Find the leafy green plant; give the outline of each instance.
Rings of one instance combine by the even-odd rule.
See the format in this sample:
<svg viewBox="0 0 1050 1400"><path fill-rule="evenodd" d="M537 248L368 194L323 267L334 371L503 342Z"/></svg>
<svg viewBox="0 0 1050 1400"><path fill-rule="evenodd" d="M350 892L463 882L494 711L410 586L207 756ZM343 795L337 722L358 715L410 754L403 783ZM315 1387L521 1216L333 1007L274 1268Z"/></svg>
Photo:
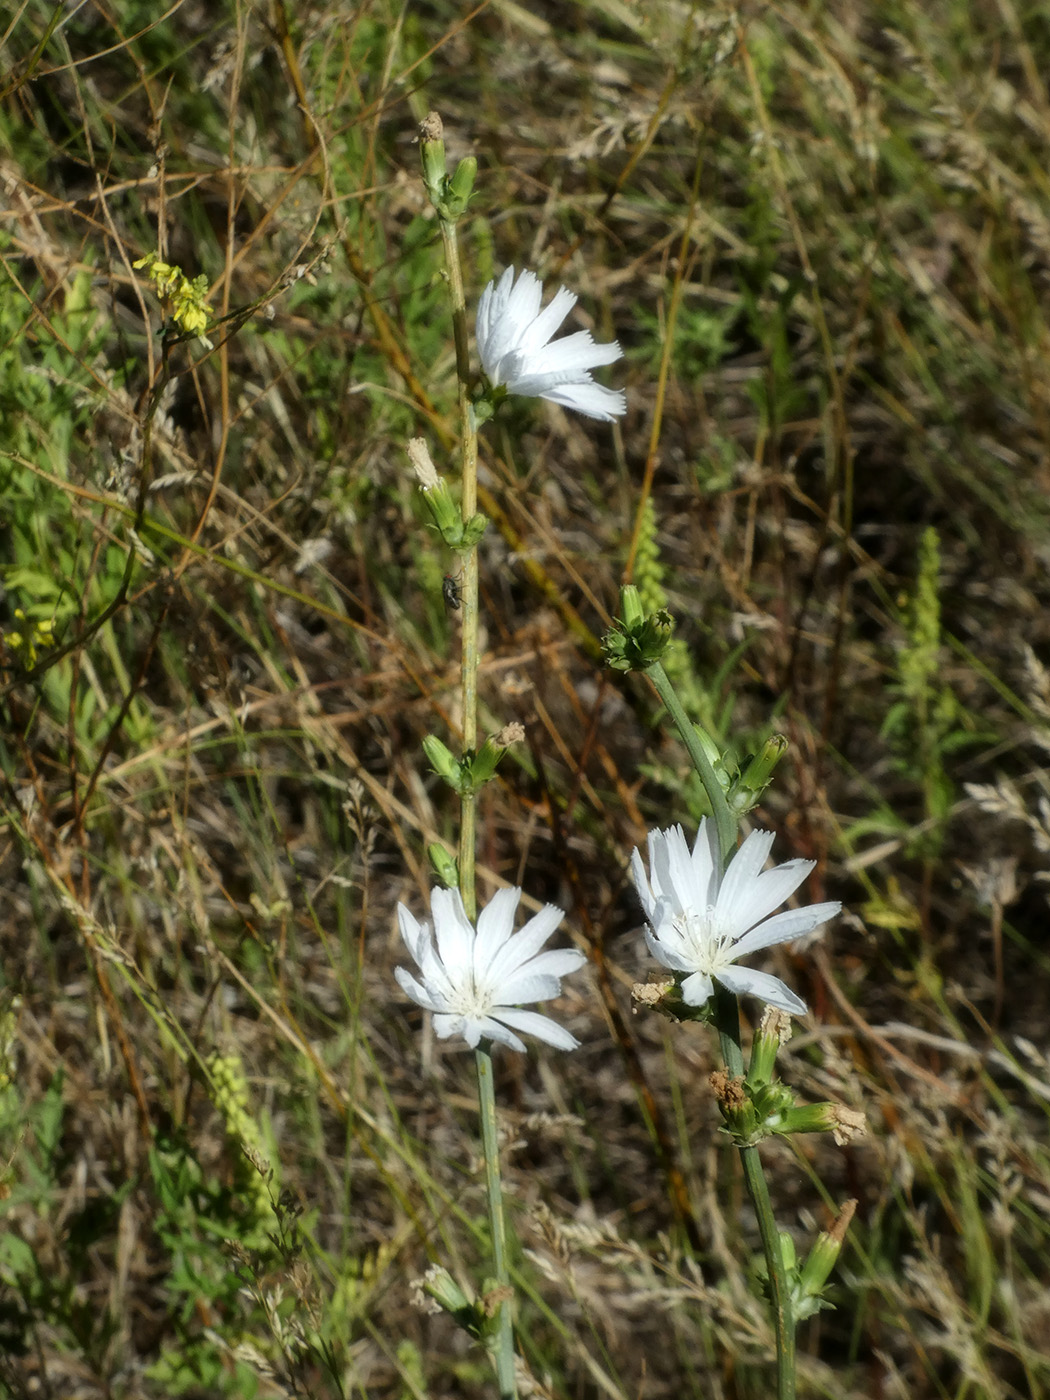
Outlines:
<svg viewBox="0 0 1050 1400"><path fill-rule="evenodd" d="M915 779L922 789L923 823L914 840L914 850L929 860L935 857L944 841L944 828L954 800L955 788L944 763L953 752L990 740L989 730L963 709L950 686L942 682L944 654L939 593L940 543L937 532L931 525L924 533L919 546L917 582L907 611L905 637L897 656L897 691L899 698L887 714L882 731L896 749L898 771Z"/></svg>

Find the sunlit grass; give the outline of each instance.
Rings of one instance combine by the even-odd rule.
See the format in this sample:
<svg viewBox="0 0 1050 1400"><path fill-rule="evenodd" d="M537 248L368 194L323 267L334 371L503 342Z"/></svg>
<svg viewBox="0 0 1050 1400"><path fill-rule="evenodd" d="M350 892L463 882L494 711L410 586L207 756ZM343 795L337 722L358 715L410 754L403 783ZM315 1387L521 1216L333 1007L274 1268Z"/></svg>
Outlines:
<svg viewBox="0 0 1050 1400"><path fill-rule="evenodd" d="M770 714L792 745L759 818L818 867L806 899L842 898L848 915L820 944L779 954L814 1013L790 1045L787 1074L801 1095L863 1106L872 1132L859 1147L770 1145L766 1156L780 1222L808 1238L849 1194L861 1201L827 1312L800 1334L803 1396L1036 1397L1050 1389L1045 919L1050 689L1044 668L1050 379L1047 25L1034 10L876 4L736 12L716 6L330 6L125 4L19 7L0 30L0 480L3 486L3 1060L0 1094L0 1374L11 1395L490 1394L486 1358L413 1304L413 1283L435 1259L479 1289L487 1231L467 1058L435 1042L394 985L394 903L426 895L426 843L455 840L453 805L424 762L421 735L457 727L455 623L440 598L446 559L413 486L404 443L421 433L440 464L456 433L454 364L437 237L417 174L416 121L439 108L453 156L478 155L478 190L464 232L469 301L507 264L572 281L594 334L625 346L629 412L621 434L522 400L488 430L481 479L493 518L480 555L488 649L480 702L485 727L521 719L529 737L484 793L480 885L519 881L563 908L594 969L561 1003L581 1051L496 1064L514 1141L507 1148L523 1351L541 1394L726 1397L767 1395L772 1336L750 1279L758 1239L708 1085L706 1033L629 1014L629 984L648 975L625 860L648 822L696 821L683 753L655 735L652 697L600 668L587 642L608 624L647 480L646 567L674 615L697 716L745 746L765 739ZM210 351L182 327L135 261L152 253L208 285ZM248 1079L249 1157L208 1071L212 1055L237 1056Z"/></svg>

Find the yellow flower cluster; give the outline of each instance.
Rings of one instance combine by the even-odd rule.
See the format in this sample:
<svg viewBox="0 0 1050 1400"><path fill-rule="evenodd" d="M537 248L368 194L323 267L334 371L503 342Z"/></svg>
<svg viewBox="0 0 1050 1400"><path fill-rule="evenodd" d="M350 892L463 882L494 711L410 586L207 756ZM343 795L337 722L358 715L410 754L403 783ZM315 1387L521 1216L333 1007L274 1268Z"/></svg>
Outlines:
<svg viewBox="0 0 1050 1400"><path fill-rule="evenodd" d="M205 299L208 291L208 278L203 273L191 281L185 276L180 267L163 262L156 253L151 253L133 263L135 269L145 268L156 289L158 296L170 300L172 319L187 333L198 337L211 349L211 343L205 334L211 313Z"/></svg>
<svg viewBox="0 0 1050 1400"><path fill-rule="evenodd" d="M3 634L3 641L10 650L23 656L26 667L30 668L36 665L39 650L50 648L54 643L54 619L30 619L22 609L16 608L14 615L16 620L23 625L22 629L10 631Z"/></svg>
<svg viewBox="0 0 1050 1400"><path fill-rule="evenodd" d="M227 1134L239 1150L237 1160L237 1180L243 1191L245 1202L254 1220L262 1226L273 1220L273 1206L268 1180L272 1173L263 1148L263 1142L259 1127L250 1110L249 1091L242 1060L237 1054L222 1055L214 1051L206 1060L212 1101L224 1120Z"/></svg>

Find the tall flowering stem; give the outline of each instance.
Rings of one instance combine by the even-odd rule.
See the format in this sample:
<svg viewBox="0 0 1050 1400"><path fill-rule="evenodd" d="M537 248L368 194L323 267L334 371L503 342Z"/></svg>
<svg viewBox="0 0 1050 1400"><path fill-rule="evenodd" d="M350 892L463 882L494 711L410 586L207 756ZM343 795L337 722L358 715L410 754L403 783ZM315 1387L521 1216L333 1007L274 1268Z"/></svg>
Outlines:
<svg viewBox="0 0 1050 1400"><path fill-rule="evenodd" d="M444 252L453 322L458 384L458 404L461 428L461 515L465 527L477 513L477 423L469 395L470 373L468 330L464 290L455 219L442 214L439 207L439 220ZM477 694L479 614L479 577L477 544L473 544L463 553L461 657L462 723L463 749L469 754L477 748ZM459 884L469 918L476 913L475 871L476 821L476 793L466 790L461 796L459 851Z"/></svg>
<svg viewBox="0 0 1050 1400"><path fill-rule="evenodd" d="M777 1356L777 1400L795 1400L795 1327L788 1278L769 1193L757 1146L739 1146L746 1186L757 1214L770 1287ZM715 822L722 869L727 868L737 848L737 824L711 762L661 663L657 660L647 668L647 674L677 728L704 787ZM744 1063L740 1040L738 997L715 981L713 992L714 1020L719 1036L721 1054L728 1074L735 1080L744 1077Z"/></svg>
<svg viewBox="0 0 1050 1400"><path fill-rule="evenodd" d="M461 1037L476 1052L481 1122L490 1213L495 1285L484 1297L477 1330L490 1339L502 1400L513 1400L515 1383L512 1318L491 1055L487 1047L493 1041L521 1054L527 1048L520 1035L524 1033L560 1050L574 1050L579 1044L572 1034L548 1016L522 1006L560 996L562 978L580 969L587 958L577 949L543 949L561 921L564 911L547 904L514 933L515 914L523 892L517 888L498 891L482 911L475 925L468 919L459 890L437 887L431 893L431 920L420 922L404 904L397 907L401 935L418 971L398 967L395 976L404 993L434 1015L433 1027L438 1038Z"/></svg>
<svg viewBox="0 0 1050 1400"><path fill-rule="evenodd" d="M465 530L477 513L477 423L470 397L471 379L467 315L456 225L458 218L465 210L477 165L471 158L462 162L451 180L447 176L441 118L431 112L419 128L424 181L438 215L447 274L456 354L461 446L461 517ZM500 1175L491 1056L481 1047L476 1052L480 1107L496 1285L508 1295L500 1301L495 1342L495 1364L501 1400L513 1400L515 1393L512 1313L505 1244L506 1232ZM477 751L477 695L479 615L479 573L477 540L462 549L461 608L461 655L462 741L464 757ZM461 789L460 827L458 849L458 882L467 918L473 921L477 908L475 865L477 795L471 784Z"/></svg>

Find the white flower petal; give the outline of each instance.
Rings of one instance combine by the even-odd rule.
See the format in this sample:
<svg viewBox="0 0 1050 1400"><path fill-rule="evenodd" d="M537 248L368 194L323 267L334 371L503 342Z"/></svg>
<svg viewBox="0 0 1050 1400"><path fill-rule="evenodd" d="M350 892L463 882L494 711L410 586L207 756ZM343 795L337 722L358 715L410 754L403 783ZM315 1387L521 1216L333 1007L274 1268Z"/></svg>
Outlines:
<svg viewBox="0 0 1050 1400"><path fill-rule="evenodd" d="M507 1013L505 1008L497 1008L500 1019L495 1016L485 1018L477 1025L478 1035L473 1041L468 1041L472 1048L476 1048L478 1041L482 1036L489 1040L507 1045L511 1049L524 1053L528 1047L502 1022Z"/></svg>
<svg viewBox="0 0 1050 1400"><path fill-rule="evenodd" d="M575 294L562 287L541 312L542 288L537 276L526 269L517 277L513 267L506 269L497 283L489 283L479 298L475 327L478 352L485 374L494 386L503 386L508 392L531 397L543 397L600 420L610 420L626 412L625 394L595 383L589 371L595 366L613 363L623 355L617 342L597 344L589 331L578 331L552 343L551 339L577 300Z"/></svg>
<svg viewBox="0 0 1050 1400"><path fill-rule="evenodd" d="M447 994L451 986L443 964L435 948L431 928L428 922L417 923L405 909L411 923L402 918L400 911L405 907L399 905L399 919L406 942L410 942L410 949L423 977L423 982L435 996Z"/></svg>
<svg viewBox="0 0 1050 1400"><path fill-rule="evenodd" d="M521 893L521 889L513 887L499 890L482 910L477 921L477 935L474 941L473 966L476 979L483 979L513 936L514 920Z"/></svg>
<svg viewBox="0 0 1050 1400"><path fill-rule="evenodd" d="M674 915L680 917L698 904L702 894L695 883L691 856L682 827L676 826L665 831L649 833L650 875L655 896L670 906Z"/></svg>
<svg viewBox="0 0 1050 1400"><path fill-rule="evenodd" d="M438 1012L444 1010L444 1003L439 998L435 998L412 974L405 969L398 967L395 971L395 977L402 989L412 1000L425 1009L434 1012Z"/></svg>
<svg viewBox="0 0 1050 1400"><path fill-rule="evenodd" d="M714 990L713 981L708 974L698 971L685 978L681 986L682 997L686 1005L698 1007L705 1005L713 994Z"/></svg>
<svg viewBox="0 0 1050 1400"><path fill-rule="evenodd" d="M815 865L813 861L797 859L761 872L741 894L734 908L734 924L743 932L762 920L787 900L804 881Z"/></svg>
<svg viewBox="0 0 1050 1400"><path fill-rule="evenodd" d="M466 1019L462 1014L442 1013L434 1015L434 1029L436 1036L440 1039L446 1039L456 1036L462 1036L471 1048L475 1048L480 1040L481 1032L480 1027Z"/></svg>
<svg viewBox="0 0 1050 1400"><path fill-rule="evenodd" d="M631 861L632 877L646 918L651 921L656 908L657 901L652 894L640 852L636 847L632 852Z"/></svg>
<svg viewBox="0 0 1050 1400"><path fill-rule="evenodd" d="M712 995L714 978L734 993L750 992L787 1011L801 1015L805 1004L776 977L738 965L738 959L761 949L799 937L835 916L842 906L831 902L773 913L798 887L812 868L812 861L794 860L763 871L774 838L770 833L752 832L733 857L723 877L719 877L717 832L712 820L702 820L691 853L680 826L648 833L649 867L647 876L639 851L632 854L632 874L646 918L645 940L655 959L681 977L681 992L688 1005L701 1006Z"/></svg>
<svg viewBox="0 0 1050 1400"><path fill-rule="evenodd" d="M586 964L588 956L580 950L571 948L549 950L533 958L523 971L537 973L546 976L564 977L578 970Z"/></svg>
<svg viewBox="0 0 1050 1400"><path fill-rule="evenodd" d="M527 921L521 930L503 947L491 966L491 976L500 980L510 976L532 959L553 934L564 916L564 911L552 905L548 905ZM512 1001L520 1001L521 997L513 997Z"/></svg>
<svg viewBox="0 0 1050 1400"><path fill-rule="evenodd" d="M441 960L449 976L456 978L460 973L471 969L474 938L474 929L467 918L460 891L438 888L433 889L431 897L431 908L434 924L434 937Z"/></svg>
<svg viewBox="0 0 1050 1400"><path fill-rule="evenodd" d="M531 352L525 347L519 347L516 357L534 363L542 358L544 372L554 375L576 377L596 366L612 363L621 358L622 352L617 342L597 344L589 331L580 331L565 337L544 349L542 356Z"/></svg>
<svg viewBox="0 0 1050 1400"><path fill-rule="evenodd" d="M394 972L399 985L412 1000L434 1013L434 1033L440 1038L460 1036L473 1048L486 1038L522 1051L526 1048L507 1024L529 1031L535 1023L543 1029L542 1040L569 1049L577 1042L548 1018L514 1010L514 1003L553 999L561 994L561 979L583 965L587 958L579 950L568 948L540 951L561 922L563 912L548 904L517 933L513 931L514 916L522 893L518 888L500 891L482 911L476 928L468 921L459 891L436 888L430 893L434 932L401 905L398 916L403 938L419 967L421 979L402 967Z"/></svg>
<svg viewBox="0 0 1050 1400"><path fill-rule="evenodd" d="M577 1048L580 1042L569 1032L552 1019L539 1013L530 1011L501 1008L496 1014L505 1022L521 1031L560 1049L569 1050Z"/></svg>
<svg viewBox="0 0 1050 1400"><path fill-rule="evenodd" d="M532 277L535 287L535 309L529 323L524 329L517 342L516 348L527 353L541 350L547 345L577 301L577 296L564 287L560 288L545 309L537 315L542 293L538 279ZM576 335L566 338L571 341L576 339ZM589 337L588 331L578 333ZM558 347L551 347L551 351L557 351ZM523 274L523 279L533 274Z"/></svg>
<svg viewBox="0 0 1050 1400"><path fill-rule="evenodd" d="M723 877L716 902L716 907L723 923L738 932L745 932L747 925L737 923L736 911L748 900L751 887L765 865L774 839L773 833L753 831L745 840L734 855Z"/></svg>
<svg viewBox="0 0 1050 1400"><path fill-rule="evenodd" d="M514 267L505 270L498 284L489 283L482 294L479 304L476 331L479 355L486 372L496 382L495 370L502 355L513 346L513 338L516 332L515 323L508 318L508 307L515 275Z"/></svg>
<svg viewBox="0 0 1050 1400"><path fill-rule="evenodd" d="M645 937L650 950L662 965L673 971L688 972L693 968L693 960L688 956L683 939L673 924L662 925L659 934L655 934L647 924L645 931Z"/></svg>
<svg viewBox="0 0 1050 1400"><path fill-rule="evenodd" d="M720 850L716 823L711 818L703 817L700 822L692 853L693 870L700 901L704 907L713 906L716 900L721 878Z"/></svg>
<svg viewBox="0 0 1050 1400"><path fill-rule="evenodd" d="M528 270L523 270L519 278L513 284L505 303L505 314L504 319L517 328L513 341L515 347L520 344L526 330L539 314L542 297L542 285L537 275Z"/></svg>
<svg viewBox="0 0 1050 1400"><path fill-rule="evenodd" d="M517 1004L551 1000L558 996L561 990L559 978L537 974L528 968L501 983L499 989L501 1001L507 1004Z"/></svg>
<svg viewBox="0 0 1050 1400"><path fill-rule="evenodd" d="M414 960L419 964L420 958L420 948L430 933L426 925L419 922L405 905L398 903L397 908L398 921L402 938Z"/></svg>
<svg viewBox="0 0 1050 1400"><path fill-rule="evenodd" d="M501 999L504 1003L517 1004L546 999L560 994L560 979L576 971L586 963L586 956L577 949L554 949L525 961L519 968L510 968L498 980ZM554 990L528 992L523 989L531 979L541 979L554 986Z"/></svg>
<svg viewBox="0 0 1050 1400"><path fill-rule="evenodd" d="M772 975L749 968L733 966L719 971L716 975L720 983L736 995L751 994L789 1014L802 1015L808 1010L806 1003L799 998L779 979Z"/></svg>
<svg viewBox="0 0 1050 1400"><path fill-rule="evenodd" d="M542 393L540 397L600 421L612 421L626 413L626 397L623 391L615 391L593 382L567 384Z"/></svg>
<svg viewBox="0 0 1050 1400"><path fill-rule="evenodd" d="M785 911L761 923L741 938L734 948L734 957L744 956L756 950L789 941L809 932L834 917L841 912L841 904L837 902L828 902L798 909Z"/></svg>
<svg viewBox="0 0 1050 1400"><path fill-rule="evenodd" d="M586 961L585 955L574 949L551 950L527 961L517 970L511 970L499 978L498 984L501 1003L518 1004L551 999L561 994L561 978L579 969Z"/></svg>

